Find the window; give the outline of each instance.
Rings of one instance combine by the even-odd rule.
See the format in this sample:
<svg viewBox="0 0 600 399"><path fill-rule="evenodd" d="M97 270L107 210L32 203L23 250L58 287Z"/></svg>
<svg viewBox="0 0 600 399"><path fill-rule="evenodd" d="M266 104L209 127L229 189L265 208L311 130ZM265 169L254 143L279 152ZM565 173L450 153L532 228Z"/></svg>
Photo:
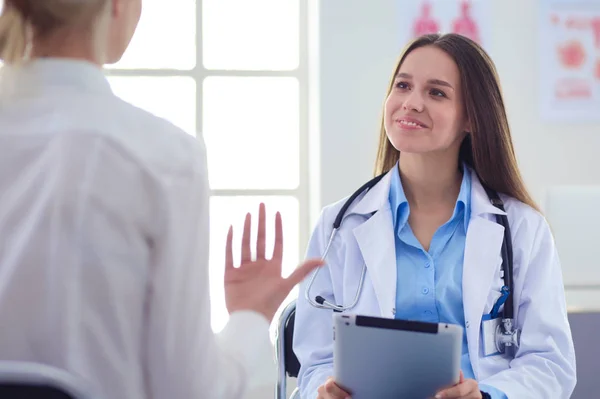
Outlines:
<svg viewBox="0 0 600 399"><path fill-rule="evenodd" d="M225 306L223 288L224 246L228 227L233 223L235 229L234 248L239 248L244 214L249 211L256 215L260 201L266 202L268 223L268 245L272 250L274 214L277 210L282 213L284 228L284 274L288 276L303 256L301 252L308 237L308 195L307 116L306 3L299 0L173 0L145 0L139 27L128 51L119 63L108 68L107 73L114 91L125 100L169 120L192 135L200 131L207 146L211 195L211 238L210 271L212 310L212 326L215 331L222 329L228 318ZM147 96L148 88L156 95Z"/></svg>

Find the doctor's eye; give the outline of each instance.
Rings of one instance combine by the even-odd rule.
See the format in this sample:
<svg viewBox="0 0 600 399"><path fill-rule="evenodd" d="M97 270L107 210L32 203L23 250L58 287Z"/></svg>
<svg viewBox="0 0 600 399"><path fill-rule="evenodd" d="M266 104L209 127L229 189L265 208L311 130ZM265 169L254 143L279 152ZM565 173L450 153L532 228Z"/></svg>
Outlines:
<svg viewBox="0 0 600 399"><path fill-rule="evenodd" d="M409 89L409 84L407 82L403 81L399 81L395 83L395 86L396 88L404 90L405 89Z"/></svg>
<svg viewBox="0 0 600 399"><path fill-rule="evenodd" d="M431 91L430 89L430 94L435 97L443 97L441 98L447 97L445 93L443 91L436 89L432 89Z"/></svg>

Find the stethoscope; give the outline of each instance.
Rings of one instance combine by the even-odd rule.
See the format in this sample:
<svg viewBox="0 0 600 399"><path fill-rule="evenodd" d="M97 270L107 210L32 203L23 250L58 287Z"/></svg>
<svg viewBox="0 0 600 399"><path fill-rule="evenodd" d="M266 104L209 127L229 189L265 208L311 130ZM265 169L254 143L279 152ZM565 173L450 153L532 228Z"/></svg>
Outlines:
<svg viewBox="0 0 600 399"><path fill-rule="evenodd" d="M501 273L504 283L502 294L495 304L490 314L491 318L495 319L500 315L499 309L504 305L502 312L501 321L495 334L496 346L501 353L505 348L512 347L518 348L520 341L520 330L514 327L513 280L513 252L511 234L507 215L496 215L497 222L504 227L504 235L501 249L502 257ZM352 302L346 306L333 304L320 295L313 299L310 294L312 286L321 268L316 269L309 281L305 290L305 298L313 307L332 310L336 312L343 312L353 309L357 304L359 300L366 274L366 264L363 263L359 284ZM360 195L374 187L387 173L386 172L367 182L349 197L336 216L330 236L322 257L325 261L334 239L340 228L347 210ZM486 192L492 205L505 212L504 203L496 192L484 186Z"/></svg>

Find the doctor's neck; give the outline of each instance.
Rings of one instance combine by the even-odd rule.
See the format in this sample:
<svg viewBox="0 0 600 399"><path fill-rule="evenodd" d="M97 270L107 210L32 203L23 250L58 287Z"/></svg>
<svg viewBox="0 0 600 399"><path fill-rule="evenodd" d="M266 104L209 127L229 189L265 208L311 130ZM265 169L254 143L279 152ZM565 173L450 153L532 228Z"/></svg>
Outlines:
<svg viewBox="0 0 600 399"><path fill-rule="evenodd" d="M94 39L88 35L74 35L69 32L64 32L66 33L58 37L54 36L51 40L39 38L33 42L30 58L56 58L87 61L101 67L103 64L103 59L99 54L98 47L94 45Z"/></svg>
<svg viewBox="0 0 600 399"><path fill-rule="evenodd" d="M460 191L463 173L459 167L459 161L457 155L427 154L415 154L403 153L399 160L399 171L404 191L409 204L412 209L429 209L447 205L454 206Z"/></svg>

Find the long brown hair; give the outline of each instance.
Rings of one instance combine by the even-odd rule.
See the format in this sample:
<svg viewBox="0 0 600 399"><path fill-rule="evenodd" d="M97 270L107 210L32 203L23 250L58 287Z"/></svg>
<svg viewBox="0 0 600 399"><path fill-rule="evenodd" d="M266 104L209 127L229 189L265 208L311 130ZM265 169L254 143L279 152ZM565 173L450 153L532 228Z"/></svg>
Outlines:
<svg viewBox="0 0 600 399"><path fill-rule="evenodd" d="M482 183L493 190L510 196L526 204L539 211L539 209L526 189L518 168L497 71L491 58L478 44L463 36L455 34L432 34L419 37L410 43L403 52L396 66L389 85L387 97L393 88L394 80L403 61L413 50L426 46L434 46L446 52L456 63L460 72L466 116L470 123L471 131L461 144L459 157L473 169ZM376 176L392 169L399 159L400 152L394 148L387 136L382 115L379 144L375 168Z"/></svg>

